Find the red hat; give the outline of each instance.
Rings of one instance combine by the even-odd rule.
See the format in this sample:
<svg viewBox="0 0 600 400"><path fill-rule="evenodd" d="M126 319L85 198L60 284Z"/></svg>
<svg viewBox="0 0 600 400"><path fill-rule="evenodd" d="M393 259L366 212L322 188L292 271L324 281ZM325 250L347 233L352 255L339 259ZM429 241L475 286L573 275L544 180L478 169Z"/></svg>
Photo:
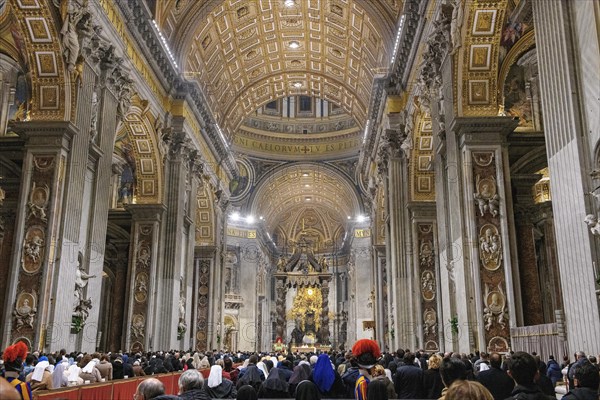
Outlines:
<svg viewBox="0 0 600 400"><path fill-rule="evenodd" d="M7 347L4 351L2 356L6 370L11 371L22 371L22 364L25 359L27 355L28 351L27 345L23 342L19 341L13 345Z"/></svg>
<svg viewBox="0 0 600 400"><path fill-rule="evenodd" d="M361 339L356 342L352 348L352 354L356 359L358 365L363 368L368 369L373 367L381 356L381 352L378 343L373 340L367 339Z"/></svg>

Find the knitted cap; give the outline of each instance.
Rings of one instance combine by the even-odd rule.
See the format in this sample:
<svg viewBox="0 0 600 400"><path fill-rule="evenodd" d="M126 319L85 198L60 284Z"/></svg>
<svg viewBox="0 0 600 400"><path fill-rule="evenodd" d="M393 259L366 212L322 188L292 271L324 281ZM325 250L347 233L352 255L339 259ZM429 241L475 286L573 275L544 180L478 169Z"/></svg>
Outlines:
<svg viewBox="0 0 600 400"><path fill-rule="evenodd" d="M361 339L355 343L352 349L352 353L356 360L358 365L363 368L368 369L373 367L381 356L380 349L378 343L372 340L368 339Z"/></svg>

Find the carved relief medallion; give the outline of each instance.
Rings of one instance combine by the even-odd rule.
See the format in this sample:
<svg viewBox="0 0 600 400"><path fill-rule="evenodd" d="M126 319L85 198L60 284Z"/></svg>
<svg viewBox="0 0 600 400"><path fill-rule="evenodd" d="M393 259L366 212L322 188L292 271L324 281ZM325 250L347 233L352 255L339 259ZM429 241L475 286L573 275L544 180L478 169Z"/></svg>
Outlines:
<svg viewBox="0 0 600 400"><path fill-rule="evenodd" d="M28 214L27 219L32 217L37 218L44 222L47 222L47 209L49 198L49 187L46 185L42 186L36 186L36 182L33 182L31 190L28 205Z"/></svg>
<svg viewBox="0 0 600 400"><path fill-rule="evenodd" d="M28 327L33 329L33 325L35 317L37 312L36 305L36 298L35 293L22 292L18 295L15 307L13 311L13 315L15 319L15 326L17 333L24 327Z"/></svg>
<svg viewBox="0 0 600 400"><path fill-rule="evenodd" d="M135 300L139 303L143 303L147 299L148 287L149 280L148 276L145 272L141 272L137 274L135 282L135 289L134 296Z"/></svg>
<svg viewBox="0 0 600 400"><path fill-rule="evenodd" d="M32 274L38 272L42 265L44 256L45 242L45 234L43 229L38 226L33 226L28 229L26 233L22 251L22 266L25 272Z"/></svg>
<svg viewBox="0 0 600 400"><path fill-rule="evenodd" d="M428 301L435 299L435 278L432 272L426 269L421 275L421 290L423 298Z"/></svg>
<svg viewBox="0 0 600 400"><path fill-rule="evenodd" d="M497 193L497 187L495 177L484 178L482 179L477 175L476 186L477 192L474 194L474 198L479 210L480 215L484 216L487 212L491 213L494 218L499 214L499 196Z"/></svg>
<svg viewBox="0 0 600 400"><path fill-rule="evenodd" d="M501 266L502 250L501 238L497 228L491 224L484 224L480 230L479 241L480 259L484 268L490 271L495 271Z"/></svg>
<svg viewBox="0 0 600 400"><path fill-rule="evenodd" d="M136 315L133 315L131 327L133 336L139 339L140 338L144 338L145 330L145 319L143 315L139 314L134 314Z"/></svg>
<svg viewBox="0 0 600 400"><path fill-rule="evenodd" d="M426 309L423 315L423 322L424 320L423 330L425 335L431 334L435 334L437 330L437 316L436 311L431 308L427 308L429 309Z"/></svg>
<svg viewBox="0 0 600 400"><path fill-rule="evenodd" d="M485 328L488 332L494 323L498 323L503 329L506 328L508 316L506 310L506 297L502 289L502 285L498 284L494 289L487 284L485 284L484 303L485 303L484 312L484 318Z"/></svg>
<svg viewBox="0 0 600 400"><path fill-rule="evenodd" d="M491 339L488 344L488 350L489 352L493 352L504 353L509 351L509 348L508 343L506 339L498 336L496 336Z"/></svg>

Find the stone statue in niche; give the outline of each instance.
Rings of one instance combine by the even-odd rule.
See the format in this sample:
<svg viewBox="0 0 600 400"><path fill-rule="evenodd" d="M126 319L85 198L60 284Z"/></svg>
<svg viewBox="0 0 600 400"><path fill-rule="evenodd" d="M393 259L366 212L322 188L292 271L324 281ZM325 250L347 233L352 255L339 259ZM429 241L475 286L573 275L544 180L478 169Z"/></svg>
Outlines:
<svg viewBox="0 0 600 400"><path fill-rule="evenodd" d="M452 0L453 10L451 20L451 29L450 29L452 49L451 54L454 54L461 47L462 41L461 32L463 24L464 12L464 7L463 0Z"/></svg>
<svg viewBox="0 0 600 400"><path fill-rule="evenodd" d="M78 264L75 273L75 286L74 295L75 299L73 316L80 318L82 323L84 323L89 315L89 311L92 307L92 302L91 298L85 299L83 292L88 283L88 280L97 276L93 275L88 275L82 266L83 254L79 251L78 258Z"/></svg>
<svg viewBox="0 0 600 400"><path fill-rule="evenodd" d="M497 187L495 177L485 178L481 179L478 175L477 177L476 185L477 191L474 195L474 198L477 204L481 216L484 216L488 211L494 217L498 216L499 212L499 197L497 193Z"/></svg>
<svg viewBox="0 0 600 400"><path fill-rule="evenodd" d="M589 226L590 230L593 235L600 235L600 223L597 216L593 214L589 214L585 217L584 222Z"/></svg>
<svg viewBox="0 0 600 400"><path fill-rule="evenodd" d="M49 188L46 184L42 187L38 187L34 181L31 189L29 201L27 205L28 207L28 218L34 217L39 219L44 222L47 222L47 208L49 200Z"/></svg>
<svg viewBox="0 0 600 400"><path fill-rule="evenodd" d="M508 317L506 309L506 297L503 291L501 283L494 288L487 284L485 284L484 303L485 301L484 316L485 328L488 332L496 321L504 330Z"/></svg>
<svg viewBox="0 0 600 400"><path fill-rule="evenodd" d="M178 332L178 336L182 336L187 330L187 325L185 321L186 317L185 318L186 310L186 300L184 286L183 277L180 277L180 286L179 309L179 313Z"/></svg>
<svg viewBox="0 0 600 400"><path fill-rule="evenodd" d="M502 251L501 238L497 229L493 224L486 224L481 228L480 233L479 240L480 258L483 265L487 270L494 271L499 268L502 257Z"/></svg>
<svg viewBox="0 0 600 400"><path fill-rule="evenodd" d="M92 108L91 112L90 133L90 143L95 143L98 132L97 129L98 105L99 101L98 100L98 95L95 89L92 93Z"/></svg>
<svg viewBox="0 0 600 400"><path fill-rule="evenodd" d="M285 272L285 269L287 262L284 256L282 255L280 255L278 260L277 263L277 272Z"/></svg>
<svg viewBox="0 0 600 400"><path fill-rule="evenodd" d="M21 292L18 296L15 309L13 311L13 316L15 319L15 323L16 331L19 332L24 327L28 327L33 329L33 325L35 317L37 312L36 305L36 299L34 295L30 293L25 292Z"/></svg>

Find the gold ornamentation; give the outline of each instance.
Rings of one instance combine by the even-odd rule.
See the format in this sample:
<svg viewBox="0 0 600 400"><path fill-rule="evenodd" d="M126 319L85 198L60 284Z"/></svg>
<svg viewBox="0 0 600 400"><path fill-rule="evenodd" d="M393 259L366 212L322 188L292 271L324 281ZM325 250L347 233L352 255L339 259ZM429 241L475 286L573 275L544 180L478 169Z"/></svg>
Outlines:
<svg viewBox="0 0 600 400"><path fill-rule="evenodd" d="M307 321L309 325L315 324L315 333L319 331L320 325L320 318L322 310L322 305L323 301L320 289L315 287L299 287L294 299L291 311L288 314L288 319L300 322L300 329L304 332L306 332ZM311 315L314 320L309 320Z"/></svg>

